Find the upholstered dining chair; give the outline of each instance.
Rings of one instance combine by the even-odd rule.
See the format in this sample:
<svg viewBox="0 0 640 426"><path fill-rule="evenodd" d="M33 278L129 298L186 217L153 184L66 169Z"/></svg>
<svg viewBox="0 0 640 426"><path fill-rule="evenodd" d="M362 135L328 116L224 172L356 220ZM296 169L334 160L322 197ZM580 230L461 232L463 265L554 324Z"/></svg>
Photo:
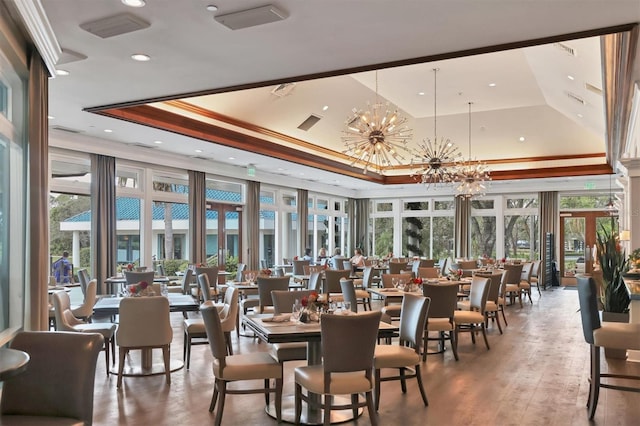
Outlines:
<svg viewBox="0 0 640 426"><path fill-rule="evenodd" d="M236 278L235 279L236 281L241 282L243 281L243 272L246 270L247 266L246 264L242 263L238 263L237 266Z"/></svg>
<svg viewBox="0 0 640 426"><path fill-rule="evenodd" d="M527 296L532 304L531 291L531 277L533 270L533 266L534 266L533 262L526 262L522 264L523 266L519 283L520 293L521 291L520 301L522 306L522 297Z"/></svg>
<svg viewBox="0 0 640 426"><path fill-rule="evenodd" d="M196 297L201 298L205 301L210 299L216 301L220 299L222 294L227 287L218 285L218 275L219 269L217 266L209 267L200 266L195 268L195 276L197 277L202 274L206 274L209 284L209 296L205 300L204 295L201 295L202 290L200 286L192 290L192 296Z"/></svg>
<svg viewBox="0 0 640 426"><path fill-rule="evenodd" d="M343 302L348 302L350 305L350 310L355 313L357 313L357 305L358 301L355 288L351 279L344 279L344 278L340 280L341 290L343 298Z"/></svg>
<svg viewBox="0 0 640 426"><path fill-rule="evenodd" d="M522 292L520 286L522 271L524 265L521 263L518 264L505 264L504 267L506 284L505 289L503 296L506 302L507 296L510 300L510 303L513 304L517 298L522 308Z"/></svg>
<svg viewBox="0 0 640 426"><path fill-rule="evenodd" d="M363 272L362 279L357 279L353 281L354 286L355 290L355 295L358 303L363 305L363 310L372 310L371 303L371 296L367 289L371 287L373 281L374 271L373 266L364 266Z"/></svg>
<svg viewBox="0 0 640 426"><path fill-rule="evenodd" d="M292 342L290 343L275 343L271 345L270 350L273 357L281 364L288 361L307 360L307 342ZM274 311L275 315L293 312L293 306L296 301L301 302L303 297L307 297L315 291L309 290L292 291L284 290L272 290L271 293Z"/></svg>
<svg viewBox="0 0 640 426"><path fill-rule="evenodd" d="M307 283L307 289L315 291L319 293L321 290L322 276L323 272L312 272L309 277L309 279Z"/></svg>
<svg viewBox="0 0 640 426"><path fill-rule="evenodd" d="M216 308L210 305L206 305L201 308L201 312L205 326L211 352L213 356L212 368L214 377L214 389L209 409L212 413L217 404L218 408L215 419L215 425L219 426L222 420L226 394L240 394L263 393L268 405L270 393L275 393L275 404L277 420L281 421L281 407L283 382L282 365L266 352L253 352L245 354L228 355L219 314ZM227 389L227 383L247 380L263 380L264 386L260 388L251 388ZM271 387L270 383L271 379L275 379L275 386Z"/></svg>
<svg viewBox="0 0 640 426"><path fill-rule="evenodd" d="M475 344L475 334L481 330L488 351L490 348L486 335L485 318L484 312L489 290L490 284L489 278L474 276L471 283L469 296L470 310L457 310L454 312L455 334L456 342L459 342L458 336L459 332L470 332L473 344Z"/></svg>
<svg viewBox="0 0 640 426"><path fill-rule="evenodd" d="M438 340L440 345L439 351L432 354L441 353L445 351L445 339L450 341L455 360L458 361L457 344L455 333L454 313L457 307L458 291L458 283L437 284L423 283L422 287L423 291L423 296L430 298L431 301L424 333L423 352L422 360L425 361L428 354L427 349L428 341ZM431 338L428 333L438 333L438 338Z"/></svg>
<svg viewBox="0 0 640 426"><path fill-rule="evenodd" d="M259 301L258 313L272 312L274 311L273 304L273 300L271 294L272 290L288 290L290 281L290 277L267 277L259 276L257 280Z"/></svg>
<svg viewBox="0 0 640 426"><path fill-rule="evenodd" d="M417 379L418 386L424 405L428 407L428 402L422 381L420 364L421 360L421 349L430 302L430 298L410 293L406 293L403 298L400 322L399 341L397 345L376 345L374 356L376 411L379 407L382 381L400 380L402 392L406 394L406 379L413 378ZM381 369L398 369L400 373L396 376L381 376ZM407 370L411 371L407 375Z"/></svg>
<svg viewBox="0 0 640 426"><path fill-rule="evenodd" d="M183 294L183 295L187 295L191 294L191 286L193 279L193 270L188 268L185 270L180 283L179 292Z"/></svg>
<svg viewBox="0 0 640 426"><path fill-rule="evenodd" d="M587 406L589 419L592 420L595 414L598 402L600 388L610 389L640 393L640 387L609 383L609 379L640 380L640 376L609 373L601 373L601 364L600 359L601 347L626 350L640 350L640 323L630 323L601 322L598 309L596 282L592 276L577 275L577 284L581 319L584 338L590 347L590 365L589 392ZM604 378L606 383L601 382Z"/></svg>
<svg viewBox="0 0 640 426"><path fill-rule="evenodd" d="M408 261L392 261L390 262L389 263L389 273L392 274L399 274L403 271L405 271L408 264Z"/></svg>
<svg viewBox="0 0 640 426"><path fill-rule="evenodd" d="M304 268L305 264L307 266L311 265L309 260L293 260L293 275L305 275Z"/></svg>
<svg viewBox="0 0 640 426"><path fill-rule="evenodd" d="M20 374L4 381L0 404L0 425L91 425L93 421L93 405L95 374L98 355L103 345L103 337L97 333L51 332L19 332L10 344L11 348L23 351L29 354L30 358L27 369Z"/></svg>
<svg viewBox="0 0 640 426"><path fill-rule="evenodd" d="M90 278L87 270L83 268L84 269L79 269L77 273L80 286L83 296L87 295L86 294L86 289L87 285L90 280Z"/></svg>
<svg viewBox="0 0 640 426"><path fill-rule="evenodd" d="M120 320L116 335L116 340L119 347L119 359L117 388L121 388L126 356L130 350L149 350L156 348L162 348L166 380L167 385L171 383L170 368L170 346L173 336L169 315L169 300L163 296L152 296L150 297L126 297L121 300L119 308L119 314Z"/></svg>
<svg viewBox="0 0 640 426"><path fill-rule="evenodd" d="M226 344L229 355L233 355L233 351L231 333L237 326L237 319L239 312L238 293L237 289L233 287L229 287L225 293L223 305L217 304L210 300L204 302L202 306L214 306L220 313L222 329L224 334ZM191 349L191 345L208 344L205 326L202 318L192 318L183 320L184 339L183 340L183 358L187 371L190 367Z"/></svg>
<svg viewBox="0 0 640 426"><path fill-rule="evenodd" d="M115 361L115 334L117 325L113 323L103 322L87 323L75 317L70 308L70 299L68 294L64 291L54 292L52 296L56 319L55 324L56 331L76 332L85 333L98 333L102 335L104 343L103 348L105 353L106 369L107 376L109 375L110 361L110 350L113 364ZM96 280L91 280L87 288L88 292L95 291Z"/></svg>
<svg viewBox="0 0 640 426"><path fill-rule="evenodd" d="M422 267L418 268L418 274L417 276L424 279L435 279L439 278L440 274L439 268L435 267Z"/></svg>
<svg viewBox="0 0 640 426"><path fill-rule="evenodd" d="M322 293L329 294L329 296L332 300L337 302L342 300L340 281L343 278L349 278L352 270L341 269L336 270L325 270L325 278L323 284L323 288Z"/></svg>
<svg viewBox="0 0 640 426"><path fill-rule="evenodd" d="M97 281L96 279L88 281L85 287L83 302L77 307L71 309L74 316L87 322L91 322L91 320L93 313L93 308L96 302L97 298Z"/></svg>
<svg viewBox="0 0 640 426"><path fill-rule="evenodd" d="M530 279L530 284L532 285L536 285L539 295L540 297L541 293L539 279L540 272L541 262L540 260L535 260L532 267Z"/></svg>
<svg viewBox="0 0 640 426"><path fill-rule="evenodd" d="M495 270L493 272L486 274L475 274L490 279L490 287L488 291L487 301L485 307L485 326L488 326L489 319L490 319L497 324L500 334L504 334L500 323L499 314L501 310L504 318L504 306L500 307L500 295L504 288L503 279L503 271ZM458 302L459 308L461 303L469 301Z"/></svg>
<svg viewBox="0 0 640 426"><path fill-rule="evenodd" d="M373 365L373 358L381 315L380 311L370 311L355 315L324 315L321 322L322 354L322 364L297 367L295 371L295 421L297 425L300 421L303 400L308 404L318 403L301 392L303 387L309 392L321 395L321 407L324 411L324 425L330 425L331 409L352 409L355 418L360 407L367 406L370 419L372 425L378 425L378 417L374 406L372 369ZM333 395L351 395L351 405L333 405ZM365 394L366 402L358 401L361 393Z"/></svg>

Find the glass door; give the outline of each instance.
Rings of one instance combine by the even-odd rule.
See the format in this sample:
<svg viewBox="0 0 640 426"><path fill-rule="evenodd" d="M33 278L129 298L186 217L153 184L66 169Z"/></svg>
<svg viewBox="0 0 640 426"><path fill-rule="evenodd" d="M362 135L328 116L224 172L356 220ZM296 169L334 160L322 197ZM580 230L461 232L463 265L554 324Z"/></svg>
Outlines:
<svg viewBox="0 0 640 426"><path fill-rule="evenodd" d="M217 264L220 270L230 270L231 273L237 264L241 250L241 215L242 211L240 206L207 202L207 222L206 253L208 261L212 257L217 258Z"/></svg>
<svg viewBox="0 0 640 426"><path fill-rule="evenodd" d="M562 236L560 255L560 273L563 278L573 278L577 274L590 274L593 270L596 237L598 229L602 226L609 228L613 226L617 228L617 217L613 217L604 212L599 212L565 212L561 213L560 232Z"/></svg>

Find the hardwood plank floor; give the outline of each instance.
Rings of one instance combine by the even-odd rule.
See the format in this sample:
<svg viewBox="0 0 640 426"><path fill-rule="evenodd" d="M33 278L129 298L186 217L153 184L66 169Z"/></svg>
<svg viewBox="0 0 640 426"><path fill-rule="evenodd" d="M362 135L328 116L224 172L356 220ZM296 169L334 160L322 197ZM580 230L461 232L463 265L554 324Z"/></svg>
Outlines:
<svg viewBox="0 0 640 426"><path fill-rule="evenodd" d="M382 425L588 425L586 405L588 388L589 350L582 336L576 291L555 289L543 291L540 298L534 290L533 303L506 307L508 324L501 336L496 327L489 326L489 342L492 350L487 351L481 338L473 345L468 333L461 334L459 345L460 360L456 362L450 350L441 355L430 355L422 371L430 406L424 408L414 380L408 382L408 393L402 395L399 382L384 382L379 414ZM207 345L193 346L190 371L183 369L172 373L172 385L166 385L164 376L139 378L125 377L121 391L116 389L116 376L105 377L103 354L99 357L95 388L94 421L96 425L196 425L213 423L214 414L208 412L212 389L211 356ZM640 423L640 394L602 389L594 423L598 425L634 425ZM264 398L260 395L229 395L226 400L223 424L264 425L277 424L264 412ZM182 358L182 315L172 314L173 333L172 358ZM267 351L268 345L246 337L236 338L233 333L234 352ZM640 375L640 365L620 360L606 360L603 355L602 368ZM299 362L285 363L285 394L293 394L293 369ZM369 424L366 411L357 424Z"/></svg>

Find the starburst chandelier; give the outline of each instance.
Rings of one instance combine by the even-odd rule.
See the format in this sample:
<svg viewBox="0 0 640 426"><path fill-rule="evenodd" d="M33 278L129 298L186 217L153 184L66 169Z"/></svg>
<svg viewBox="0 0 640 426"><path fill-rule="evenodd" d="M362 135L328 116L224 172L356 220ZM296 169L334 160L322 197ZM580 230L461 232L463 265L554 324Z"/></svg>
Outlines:
<svg viewBox="0 0 640 426"><path fill-rule="evenodd" d="M349 117L345 123L346 128L343 132L342 139L346 146L344 153L352 159L350 165L362 164L364 174L371 170L381 173L393 163L400 164L404 157L399 153L402 151L409 152L406 146L412 137L412 130L405 126L407 119L399 114L397 108L388 103L383 105L380 101L378 94L378 74L376 70L375 75L375 83L376 99L373 105L367 104L366 112L353 108L353 115Z"/></svg>
<svg viewBox="0 0 640 426"><path fill-rule="evenodd" d="M434 140L427 139L418 144L418 148L412 161L413 170L411 176L421 184L425 184L428 189L431 185L435 186L439 183L448 183L454 181L457 175L456 161L458 161L460 154L457 147L450 140L443 137L439 140L437 134L437 76L438 68L434 68Z"/></svg>
<svg viewBox="0 0 640 426"><path fill-rule="evenodd" d="M459 184L456 188L456 196L467 198L486 195L487 184L491 179L490 172L486 163L471 159L471 102L469 102L469 158L459 164L456 180Z"/></svg>

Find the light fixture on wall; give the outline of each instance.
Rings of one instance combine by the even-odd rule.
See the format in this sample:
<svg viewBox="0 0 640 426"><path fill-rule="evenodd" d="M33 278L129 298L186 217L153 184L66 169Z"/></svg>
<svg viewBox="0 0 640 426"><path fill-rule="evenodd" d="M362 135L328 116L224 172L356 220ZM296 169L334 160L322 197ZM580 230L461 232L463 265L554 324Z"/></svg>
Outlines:
<svg viewBox="0 0 640 426"><path fill-rule="evenodd" d="M456 179L458 183L456 190L456 196L467 198L485 195L487 184L491 179L487 164L486 163L472 159L471 154L471 135L472 131L471 122L471 102L469 102L469 142L468 147L469 151L469 155L468 159L460 163L458 167L458 173Z"/></svg>
<svg viewBox="0 0 640 426"><path fill-rule="evenodd" d="M615 205L613 198L612 191L611 174L609 174L609 198L608 202L605 207L604 210L606 212L611 216L615 216L617 213L617 208Z"/></svg>
<svg viewBox="0 0 640 426"><path fill-rule="evenodd" d="M455 180L457 173L456 162L458 161L460 154L457 147L448 139L442 138L438 141L437 128L437 76L438 68L434 68L434 138L424 140L418 144L418 148L412 161L412 165L415 167L411 176L419 182L417 183L424 184L428 188L439 183L448 183Z"/></svg>
<svg viewBox="0 0 640 426"><path fill-rule="evenodd" d="M406 117L401 116L396 108L389 103L381 104L378 93L378 71L375 71L375 85L376 99L372 105L368 104L365 111L353 108L353 115L348 118L345 124L346 128L343 132L342 139L346 146L344 153L352 159L350 166L362 165L364 174L371 170L381 173L394 162L399 165L404 158L398 151L409 152L406 146L412 137L411 129L404 125L407 121Z"/></svg>

